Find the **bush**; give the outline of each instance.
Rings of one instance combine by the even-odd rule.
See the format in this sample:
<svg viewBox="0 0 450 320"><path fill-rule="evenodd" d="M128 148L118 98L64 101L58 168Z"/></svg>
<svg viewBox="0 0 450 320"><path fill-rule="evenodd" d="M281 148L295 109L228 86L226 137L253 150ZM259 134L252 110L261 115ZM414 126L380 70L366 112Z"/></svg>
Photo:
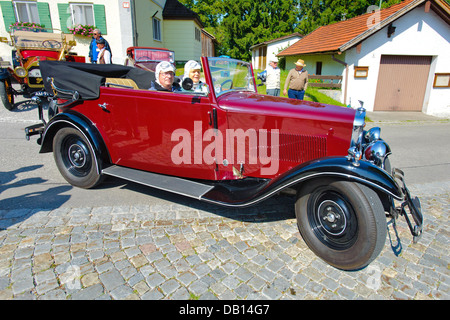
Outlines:
<svg viewBox="0 0 450 320"><path fill-rule="evenodd" d="M17 22L13 24L12 24L9 26L10 30L15 30L30 31L34 31L38 32L41 31L45 31L45 25L36 23L28 22Z"/></svg>
<svg viewBox="0 0 450 320"><path fill-rule="evenodd" d="M69 30L72 34L77 35L92 37L93 36L93 32L96 28L95 26L87 25L82 25L80 24L69 29Z"/></svg>

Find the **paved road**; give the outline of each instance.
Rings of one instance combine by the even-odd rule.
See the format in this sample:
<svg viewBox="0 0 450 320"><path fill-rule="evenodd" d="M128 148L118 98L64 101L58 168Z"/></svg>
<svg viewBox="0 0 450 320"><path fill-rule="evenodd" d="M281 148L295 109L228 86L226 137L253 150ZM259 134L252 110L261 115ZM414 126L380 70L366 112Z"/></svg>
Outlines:
<svg viewBox="0 0 450 320"><path fill-rule="evenodd" d="M401 221L397 226L398 239L392 227L384 249L379 257L366 269L355 272L344 272L331 267L320 260L308 249L298 232L292 208L294 199L285 194L251 208L238 210L221 208L111 178L99 189L89 191L70 187L58 173L51 154L39 154L35 141L24 141L22 128L34 122L36 110L29 103L22 103L16 112L8 112L0 105L0 299L219 299L268 299L272 300L323 299L449 299L449 208L450 198L448 121L383 122L369 124L382 126L383 135L393 149L392 161L406 171L410 190L421 198L425 219L424 234L419 244L413 244L405 223ZM438 138L442 144L441 148L432 147Z"/></svg>

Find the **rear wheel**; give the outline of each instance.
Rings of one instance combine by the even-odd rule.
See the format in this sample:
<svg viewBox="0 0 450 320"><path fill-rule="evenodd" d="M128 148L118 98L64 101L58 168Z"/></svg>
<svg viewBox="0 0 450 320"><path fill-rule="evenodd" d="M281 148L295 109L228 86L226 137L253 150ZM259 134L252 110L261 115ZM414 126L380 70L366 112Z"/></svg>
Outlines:
<svg viewBox="0 0 450 320"><path fill-rule="evenodd" d="M61 174L71 185L83 188L91 188L97 185L101 180L101 165L96 158L95 153L90 144L81 132L73 128L61 128L56 134L53 141L53 153L56 164Z"/></svg>
<svg viewBox="0 0 450 320"><path fill-rule="evenodd" d="M8 79L3 80L0 80L0 97L2 102L6 109L11 110L14 108L14 95L12 91L11 80L7 78Z"/></svg>
<svg viewBox="0 0 450 320"><path fill-rule="evenodd" d="M359 183L329 179L322 179L310 182L301 189L296 204L296 214L298 226L302 237L313 252L326 262L340 269L349 270L357 270L365 267L378 256L385 244L387 229L385 213L381 202L377 194L371 189Z"/></svg>

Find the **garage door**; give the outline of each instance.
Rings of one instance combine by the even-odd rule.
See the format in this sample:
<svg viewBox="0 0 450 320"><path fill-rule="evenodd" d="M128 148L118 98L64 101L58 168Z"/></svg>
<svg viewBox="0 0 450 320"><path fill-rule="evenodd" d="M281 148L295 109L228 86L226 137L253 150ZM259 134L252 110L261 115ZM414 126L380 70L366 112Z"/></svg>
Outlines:
<svg viewBox="0 0 450 320"><path fill-rule="evenodd" d="M430 68L431 60L431 56L406 56L382 55L380 65L374 109L376 111L422 111L424 99Z"/></svg>

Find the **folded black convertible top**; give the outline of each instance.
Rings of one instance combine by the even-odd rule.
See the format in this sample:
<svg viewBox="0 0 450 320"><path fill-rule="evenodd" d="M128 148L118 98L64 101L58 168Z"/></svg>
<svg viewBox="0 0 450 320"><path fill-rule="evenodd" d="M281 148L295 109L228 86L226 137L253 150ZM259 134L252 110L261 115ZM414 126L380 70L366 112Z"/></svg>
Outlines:
<svg viewBox="0 0 450 320"><path fill-rule="evenodd" d="M99 98L100 86L105 85L105 78L126 78L134 80L137 85L140 89L147 89L151 87L151 83L154 79L154 73L137 68L113 64L93 64L73 62L57 61L40 61L40 67L41 73L44 83L45 90L49 93L54 93L51 85L47 78L52 78L56 87L64 90L77 91L81 100L90 100ZM71 98L72 94L59 94L58 96L62 98Z"/></svg>

